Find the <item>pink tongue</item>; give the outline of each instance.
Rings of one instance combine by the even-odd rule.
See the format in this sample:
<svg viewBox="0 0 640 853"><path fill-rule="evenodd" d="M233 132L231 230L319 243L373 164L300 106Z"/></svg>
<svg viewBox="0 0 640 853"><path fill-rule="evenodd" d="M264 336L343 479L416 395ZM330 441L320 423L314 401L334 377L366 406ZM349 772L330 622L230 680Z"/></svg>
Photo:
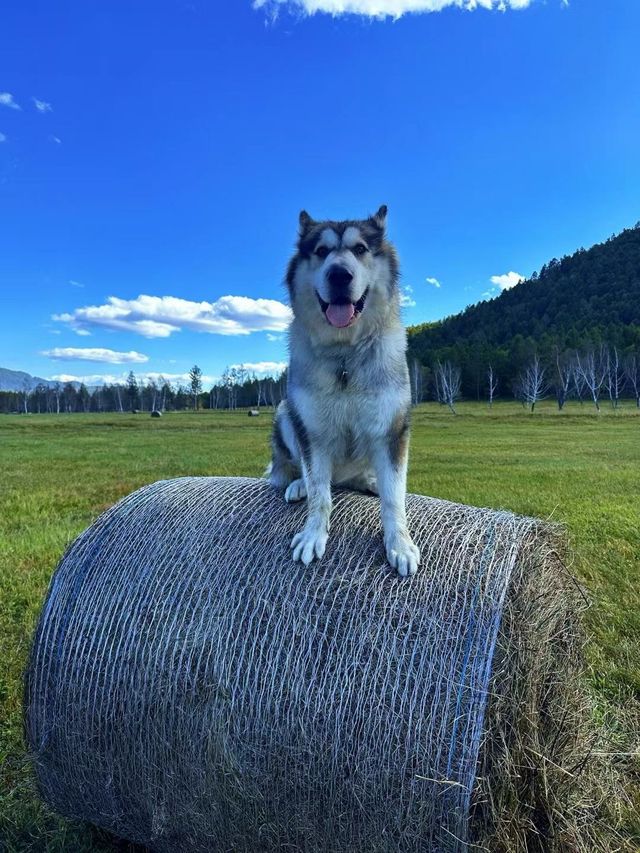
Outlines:
<svg viewBox="0 0 640 853"><path fill-rule="evenodd" d="M335 327L345 327L349 325L355 313L355 309L353 304L349 303L350 304L330 304L326 311L326 316L330 323Z"/></svg>

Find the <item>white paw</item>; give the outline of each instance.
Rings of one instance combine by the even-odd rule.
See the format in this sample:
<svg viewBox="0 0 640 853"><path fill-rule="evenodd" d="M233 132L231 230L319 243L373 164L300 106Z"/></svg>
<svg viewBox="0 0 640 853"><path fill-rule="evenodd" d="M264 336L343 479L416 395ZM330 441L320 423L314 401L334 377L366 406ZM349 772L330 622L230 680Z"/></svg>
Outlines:
<svg viewBox="0 0 640 853"><path fill-rule="evenodd" d="M313 527L305 528L294 536L291 543L293 561L302 561L305 565L309 565L315 558L320 559L324 554L328 537L327 530L320 527Z"/></svg>
<svg viewBox="0 0 640 853"><path fill-rule="evenodd" d="M392 567L396 569L399 575L403 577L414 575L417 571L418 566L420 562L420 554L419 550L413 542L407 530L400 529L395 531L385 538L386 553L388 560Z"/></svg>
<svg viewBox="0 0 640 853"><path fill-rule="evenodd" d="M307 498L307 494L306 487L303 479L297 479L290 483L285 492L285 501L289 503L301 501Z"/></svg>

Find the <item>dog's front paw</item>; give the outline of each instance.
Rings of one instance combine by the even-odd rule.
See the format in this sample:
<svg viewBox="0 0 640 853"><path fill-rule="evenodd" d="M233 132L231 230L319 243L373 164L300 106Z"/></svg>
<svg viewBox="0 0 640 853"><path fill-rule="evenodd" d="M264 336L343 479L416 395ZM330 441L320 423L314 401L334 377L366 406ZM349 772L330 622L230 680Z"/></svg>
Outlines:
<svg viewBox="0 0 640 853"><path fill-rule="evenodd" d="M408 531L401 528L394 531L388 536L385 537L385 543L387 558L392 567L396 569L399 575L403 577L414 575L417 571L418 566L420 562L420 554L419 550L412 540Z"/></svg>
<svg viewBox="0 0 640 853"><path fill-rule="evenodd" d="M306 527L294 536L291 543L293 561L302 561L305 565L309 565L315 558L320 559L324 554L328 537L328 533L326 529L316 526L311 527Z"/></svg>
<svg viewBox="0 0 640 853"><path fill-rule="evenodd" d="M290 483L285 492L285 501L289 503L301 501L307 498L307 492L304 480L301 478L295 480Z"/></svg>

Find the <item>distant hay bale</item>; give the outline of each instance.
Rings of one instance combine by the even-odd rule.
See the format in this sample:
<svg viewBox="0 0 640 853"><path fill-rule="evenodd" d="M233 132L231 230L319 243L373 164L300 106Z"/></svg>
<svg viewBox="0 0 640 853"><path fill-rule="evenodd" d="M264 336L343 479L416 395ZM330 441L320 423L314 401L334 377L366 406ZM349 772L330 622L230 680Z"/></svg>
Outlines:
<svg viewBox="0 0 640 853"><path fill-rule="evenodd" d="M260 415L260 414L259 410L252 409L248 411L248 416L251 417L256 417Z"/></svg>
<svg viewBox="0 0 640 853"><path fill-rule="evenodd" d="M424 560L417 577L403 582L387 567L381 542L378 499L349 493L337 493L328 550L322 561L307 568L291 561L289 541L304 519L304 506L291 507L264 481L239 478L188 478L156 483L135 492L105 513L71 545L58 567L38 626L26 683L26 730L43 796L61 814L86 820L157 851L427 851L437 853L483 849L507 853L578 850L585 807L573 794L584 749L580 730L578 594L563 562L557 530L537 520L410 495L407 501L409 523Z"/></svg>
<svg viewBox="0 0 640 853"><path fill-rule="evenodd" d="M162 417L162 412L158 410L153 410L150 416L153 418L158 418Z"/></svg>

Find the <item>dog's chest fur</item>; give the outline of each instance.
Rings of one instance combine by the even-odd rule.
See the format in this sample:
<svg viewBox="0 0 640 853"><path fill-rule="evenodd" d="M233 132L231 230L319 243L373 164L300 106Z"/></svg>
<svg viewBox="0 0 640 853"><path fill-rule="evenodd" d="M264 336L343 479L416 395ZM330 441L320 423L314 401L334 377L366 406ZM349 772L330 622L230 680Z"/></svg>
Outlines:
<svg viewBox="0 0 640 853"><path fill-rule="evenodd" d="M321 351L306 347L298 349L293 345L289 382L289 395L294 405L299 411L309 432L316 443L320 443L331 449L334 456L366 455L366 448L370 441L385 435L395 414L408 405L410 394L405 352L406 342L404 329L393 329L380 336L349 346L323 347Z"/></svg>

